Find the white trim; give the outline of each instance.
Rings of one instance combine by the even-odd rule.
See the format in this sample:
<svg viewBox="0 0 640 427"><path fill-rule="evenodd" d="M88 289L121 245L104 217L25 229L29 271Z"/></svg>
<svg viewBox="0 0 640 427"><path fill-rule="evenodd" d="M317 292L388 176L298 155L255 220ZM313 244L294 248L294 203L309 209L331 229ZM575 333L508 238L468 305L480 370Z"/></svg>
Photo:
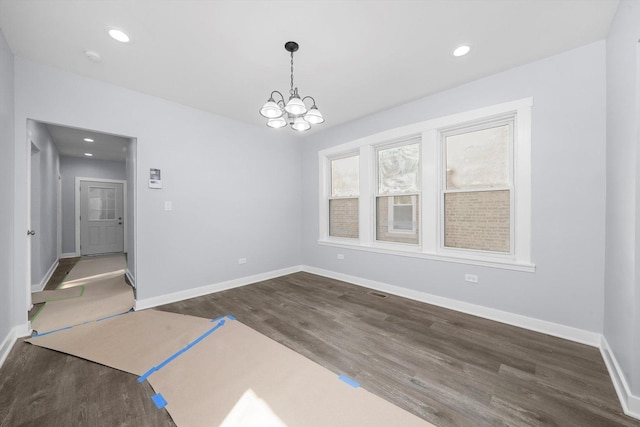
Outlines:
<svg viewBox="0 0 640 427"><path fill-rule="evenodd" d="M80 254L72 252L70 253L62 253L60 257L62 259L78 257L80 256Z"/></svg>
<svg viewBox="0 0 640 427"><path fill-rule="evenodd" d="M614 387L622 406L624 413L629 416L640 420L640 397L633 395L627 382L624 373L621 368L605 337L601 336L600 351L613 383Z"/></svg>
<svg viewBox="0 0 640 427"><path fill-rule="evenodd" d="M31 285L31 292L41 292L45 287L50 278L52 277L55 271L59 264L59 260L55 260L45 275L40 282L41 283Z"/></svg>
<svg viewBox="0 0 640 427"><path fill-rule="evenodd" d="M57 207L57 223L56 237L57 241L56 244L57 256L59 260L61 258L62 242L62 183L61 178L59 157L58 156L57 184L56 182L57 200L56 199Z"/></svg>
<svg viewBox="0 0 640 427"><path fill-rule="evenodd" d="M304 265L302 271L343 281L364 287L431 304L464 313L546 334L595 347L599 347L601 335L597 333L529 317L443 297L384 283Z"/></svg>
<svg viewBox="0 0 640 427"><path fill-rule="evenodd" d="M28 325L20 325L13 327L5 337L0 345L0 368L2 366L12 349L18 338L23 337L29 336L31 332Z"/></svg>
<svg viewBox="0 0 640 427"><path fill-rule="evenodd" d="M83 181L110 183L122 184L123 188L122 198L123 200L123 221L125 225L123 228L123 252L127 253L127 236L128 236L126 223L128 225L127 210L127 180L118 180L98 178L82 177L76 177L75 178L75 253L79 256L81 255L80 244L80 219L79 221L80 213L80 183Z"/></svg>
<svg viewBox="0 0 640 427"><path fill-rule="evenodd" d="M125 274L130 283L135 290L136 287L135 278L132 272L127 267Z"/></svg>
<svg viewBox="0 0 640 427"><path fill-rule="evenodd" d="M472 254L465 252L463 256L455 256L452 250L448 255L438 254L434 254L422 251L414 245L397 243L393 244L389 242L385 244L378 242L373 245L365 245L356 241L352 242L346 239L331 238L331 239L316 241L319 245L336 247L385 254L424 259L487 267L499 268L509 270L535 273L535 264L529 263L517 263L508 258L502 259L497 256L491 259L486 256L476 258L472 258Z"/></svg>
<svg viewBox="0 0 640 427"><path fill-rule="evenodd" d="M134 309L137 311L175 302L197 297L234 288L235 288L270 279L302 271L302 266L293 266L286 268L258 274L208 285L200 287L140 300L136 300Z"/></svg>

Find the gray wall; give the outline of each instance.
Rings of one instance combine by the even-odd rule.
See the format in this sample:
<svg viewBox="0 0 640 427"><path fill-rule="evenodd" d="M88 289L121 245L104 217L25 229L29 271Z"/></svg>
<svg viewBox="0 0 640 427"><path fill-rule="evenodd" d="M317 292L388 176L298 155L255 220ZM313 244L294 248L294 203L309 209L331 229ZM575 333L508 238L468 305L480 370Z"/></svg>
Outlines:
<svg viewBox="0 0 640 427"><path fill-rule="evenodd" d="M16 58L16 145L22 141L25 130L21 125L26 118L137 138L136 201L138 221L136 225L136 280L138 299L144 299L280 269L300 264L301 217L300 210L300 141L283 132L273 132L266 127L251 126L156 98ZM160 190L148 189L149 168L161 168L164 187ZM24 187L26 180L24 173L25 154L16 154L16 188ZM19 228L25 215L27 202L18 190L16 194L15 217ZM24 268L20 261L15 260L16 284L23 280ZM164 211L164 201L173 201L173 211ZM24 251L24 244L16 241L15 252ZM25 307L25 300L17 298L16 308ZM248 264L238 265L240 257L248 258Z"/></svg>
<svg viewBox="0 0 640 427"><path fill-rule="evenodd" d="M0 346L16 323L13 314L16 307L14 303L13 254L13 218L14 196L13 188L14 182L14 58L0 29L0 197L3 201L3 206L0 210ZM22 310L23 305L16 309ZM22 233L26 233L25 227Z"/></svg>
<svg viewBox="0 0 640 427"><path fill-rule="evenodd" d="M530 317L595 332L602 332L605 222L605 42L601 41L587 46L485 78L313 136L304 142L302 162L303 180L303 264ZM530 96L534 97L532 124L532 260L537 265L535 274L432 260L411 258L318 245L318 150L396 127ZM471 284L464 281L465 273L478 274L479 284ZM345 260L336 260L337 252L345 254Z"/></svg>
<svg viewBox="0 0 640 427"><path fill-rule="evenodd" d="M38 160L32 164L32 173L31 191L39 200L32 202L32 220L31 229L36 230L36 235L30 238L32 247L31 286L43 285L44 278L58 260L58 183L60 166L58 151L45 125L28 119L27 124L27 131L28 139L38 150L37 154ZM37 290L44 286L40 286Z"/></svg>
<svg viewBox="0 0 640 427"><path fill-rule="evenodd" d="M639 118L640 111L638 105L640 94L638 87L640 68L638 62L638 41L640 37L640 3L633 1L621 1L607 40L607 201L604 335L620 365L633 394L640 397L640 270L640 183Z"/></svg>
<svg viewBox="0 0 640 427"><path fill-rule="evenodd" d="M75 242L76 221L75 212L75 177L81 177L118 180L127 180L127 173L124 161L120 162L63 156L60 160L60 170L62 178L62 254L72 254L76 253Z"/></svg>

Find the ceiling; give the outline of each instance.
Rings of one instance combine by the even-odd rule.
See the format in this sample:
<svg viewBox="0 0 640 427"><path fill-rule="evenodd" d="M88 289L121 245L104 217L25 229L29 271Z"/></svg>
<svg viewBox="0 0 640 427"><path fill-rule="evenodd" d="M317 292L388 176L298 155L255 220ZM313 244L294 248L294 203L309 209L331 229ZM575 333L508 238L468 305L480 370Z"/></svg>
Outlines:
<svg viewBox="0 0 640 427"><path fill-rule="evenodd" d="M295 84L303 96L312 95L327 121L313 129L328 128L501 71L605 38L617 6L618 0L522 0L306 1L119 0L0 0L0 27L15 55L258 126L265 126L258 112L273 90L288 93L290 58L282 45L292 39L301 45L295 56ZM125 45L110 39L105 32L108 26L122 28L133 38L132 43ZM456 58L450 54L462 42L473 48L468 55ZM98 52L102 59L94 63L85 56L86 49Z"/></svg>
<svg viewBox="0 0 640 427"><path fill-rule="evenodd" d="M87 158L112 161L125 162L127 148L131 139L123 137L62 126L57 125L47 124L46 126L58 150L60 156L65 156ZM87 157L84 153L91 153L92 157ZM84 141L85 138L92 139L90 142Z"/></svg>

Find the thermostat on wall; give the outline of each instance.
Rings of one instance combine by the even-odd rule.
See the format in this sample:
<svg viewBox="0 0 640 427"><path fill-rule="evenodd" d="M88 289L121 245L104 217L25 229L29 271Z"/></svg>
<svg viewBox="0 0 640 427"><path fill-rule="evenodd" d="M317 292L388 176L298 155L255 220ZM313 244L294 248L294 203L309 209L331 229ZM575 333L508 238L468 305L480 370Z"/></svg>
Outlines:
<svg viewBox="0 0 640 427"><path fill-rule="evenodd" d="M149 188L162 188L161 171L162 170L158 169L151 168L150 171Z"/></svg>

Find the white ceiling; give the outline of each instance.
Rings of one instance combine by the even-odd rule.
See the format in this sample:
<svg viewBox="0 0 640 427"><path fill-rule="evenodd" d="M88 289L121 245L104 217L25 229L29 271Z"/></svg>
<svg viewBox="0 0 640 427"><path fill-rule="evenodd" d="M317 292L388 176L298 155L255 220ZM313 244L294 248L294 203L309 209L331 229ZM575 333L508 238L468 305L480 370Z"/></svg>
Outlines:
<svg viewBox="0 0 640 427"><path fill-rule="evenodd" d="M131 139L123 137L62 126L50 124L46 124L47 128L61 156L79 157L86 158L112 161L125 162L126 156L126 150ZM93 139L93 142L84 141L85 138ZM85 156L85 153L92 153L92 157Z"/></svg>
<svg viewBox="0 0 640 427"><path fill-rule="evenodd" d="M543 0L305 1L285 1L93 0L0 0L0 25L14 54L56 67L252 124L265 125L258 111L273 89L286 94L289 88L289 55L282 47L287 40L297 41L301 48L295 55L295 82L301 94L313 96L326 119L325 124L313 128L327 128L504 70L605 38L617 6L618 0ZM121 27L131 35L133 43L124 46L106 36L106 26ZM454 58L450 52L461 43L469 43L473 49L466 57ZM100 63L91 62L83 53L92 49L103 57Z"/></svg>

